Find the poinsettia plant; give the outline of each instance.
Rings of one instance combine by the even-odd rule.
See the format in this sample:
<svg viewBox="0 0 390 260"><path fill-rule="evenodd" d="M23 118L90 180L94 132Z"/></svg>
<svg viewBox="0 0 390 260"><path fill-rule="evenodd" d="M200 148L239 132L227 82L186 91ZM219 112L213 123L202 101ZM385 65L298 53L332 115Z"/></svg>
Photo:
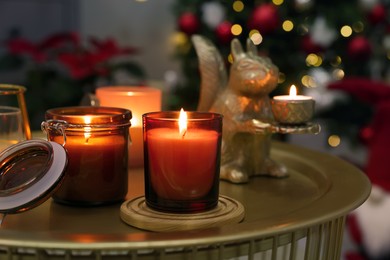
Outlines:
<svg viewBox="0 0 390 260"><path fill-rule="evenodd" d="M18 76L10 81L1 83L24 85L27 89L26 96L27 106L32 128L38 128L47 109L55 107L79 105L85 95L89 93L93 93L96 88L101 85L133 84L142 85L146 77L143 68L130 58L140 51L132 47L120 47L115 40L110 38L102 40L92 37L83 42L78 34L73 32L62 32L45 38L42 42L35 43L21 37L13 37L4 42L2 47L6 50L0 58L0 71L4 73L16 71Z"/></svg>

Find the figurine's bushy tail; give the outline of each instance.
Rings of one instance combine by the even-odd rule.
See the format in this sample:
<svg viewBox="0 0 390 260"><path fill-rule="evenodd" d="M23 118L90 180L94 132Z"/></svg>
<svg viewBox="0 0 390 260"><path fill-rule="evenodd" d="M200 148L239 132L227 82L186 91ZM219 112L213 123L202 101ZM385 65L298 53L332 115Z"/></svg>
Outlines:
<svg viewBox="0 0 390 260"><path fill-rule="evenodd" d="M201 75L201 79L200 94L199 101L197 109L199 111L209 111L215 100L217 96L226 85L227 83L227 72L222 58L220 53L212 42L204 37L199 35L193 35L192 39L199 61L199 66Z"/></svg>

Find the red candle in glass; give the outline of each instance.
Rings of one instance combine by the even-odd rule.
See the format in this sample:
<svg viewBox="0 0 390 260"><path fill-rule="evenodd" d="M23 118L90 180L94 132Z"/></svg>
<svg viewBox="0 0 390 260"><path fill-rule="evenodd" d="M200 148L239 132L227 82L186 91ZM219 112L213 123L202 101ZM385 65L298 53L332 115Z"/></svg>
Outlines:
<svg viewBox="0 0 390 260"><path fill-rule="evenodd" d="M188 117L179 119L179 112L158 112L143 114L144 130L145 170L145 197L147 205L157 210L173 212L195 212L207 210L216 206L218 202L219 192L220 153L222 130L222 116L219 114L203 112L180 112Z"/></svg>
<svg viewBox="0 0 390 260"><path fill-rule="evenodd" d="M131 112L126 109L106 107L69 107L65 108L50 109L46 113L46 120L42 125L48 134L48 139L64 145L67 152L68 160L68 166L66 170L65 177L60 187L53 196L54 201L62 203L84 206L106 204L120 201L124 199L127 193L128 177L128 151L129 129L131 116Z"/></svg>

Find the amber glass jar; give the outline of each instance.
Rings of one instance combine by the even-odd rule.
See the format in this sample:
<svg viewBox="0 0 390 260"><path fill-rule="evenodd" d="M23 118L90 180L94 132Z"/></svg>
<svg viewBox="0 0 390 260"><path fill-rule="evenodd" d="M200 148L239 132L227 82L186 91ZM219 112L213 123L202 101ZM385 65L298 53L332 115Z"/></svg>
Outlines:
<svg viewBox="0 0 390 260"><path fill-rule="evenodd" d="M63 108L57 108L46 111L45 120L42 124L42 129L46 131L48 140L62 144L67 152L68 160L68 164L63 182L59 188L53 196L54 201L61 203L84 206L89 206L105 204L116 202L123 200L127 192L128 184L128 146L131 111L126 109L107 107L67 107Z"/></svg>

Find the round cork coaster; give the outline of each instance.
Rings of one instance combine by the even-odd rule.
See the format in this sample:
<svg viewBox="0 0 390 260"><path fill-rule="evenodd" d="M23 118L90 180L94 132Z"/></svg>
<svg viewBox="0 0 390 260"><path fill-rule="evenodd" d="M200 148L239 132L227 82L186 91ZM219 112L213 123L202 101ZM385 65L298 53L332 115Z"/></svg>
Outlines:
<svg viewBox="0 0 390 260"><path fill-rule="evenodd" d="M150 208L146 205L144 196L126 201L121 205L120 212L120 216L123 221L128 224L135 227L146 230L162 232L201 229L221 226L229 224L233 224L241 222L244 218L245 212L243 205L239 202L226 196L220 196L218 204L215 208L204 212L196 213L184 213L180 214L176 213L169 213L157 211Z"/></svg>

